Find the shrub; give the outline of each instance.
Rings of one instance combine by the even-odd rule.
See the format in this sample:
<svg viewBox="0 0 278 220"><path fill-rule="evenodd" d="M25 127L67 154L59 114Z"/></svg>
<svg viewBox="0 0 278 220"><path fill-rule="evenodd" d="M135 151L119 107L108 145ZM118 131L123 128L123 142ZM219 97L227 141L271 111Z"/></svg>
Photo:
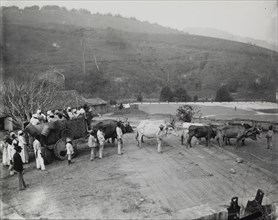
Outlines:
<svg viewBox="0 0 278 220"><path fill-rule="evenodd" d="M193 117L195 116L196 117L200 117L201 115L199 107L195 106L187 105L182 105L184 106L180 106L177 110L177 112L176 114L177 118L181 121L187 122L191 122Z"/></svg>

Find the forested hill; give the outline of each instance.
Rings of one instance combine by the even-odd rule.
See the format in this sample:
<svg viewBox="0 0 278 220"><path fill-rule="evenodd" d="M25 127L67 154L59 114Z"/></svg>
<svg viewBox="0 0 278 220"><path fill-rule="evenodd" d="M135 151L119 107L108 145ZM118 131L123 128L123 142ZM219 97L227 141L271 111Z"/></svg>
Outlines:
<svg viewBox="0 0 278 220"><path fill-rule="evenodd" d="M14 6L12 7L3 7L4 19L5 22L11 22L15 24L21 24L25 25L27 24L33 27L40 27L41 24L55 24L72 25L81 27L86 28L99 28L103 29L110 28L121 30L129 32L150 33L183 33L176 30L169 28L164 27L157 24L152 24L148 22L143 22L139 21L134 18L125 18L119 15L114 16L110 14L91 14L89 10L83 9L78 10L74 9L70 10L70 11L65 8L57 6L45 6L40 9L38 6L27 7L23 9L20 9Z"/></svg>
<svg viewBox="0 0 278 220"><path fill-rule="evenodd" d="M4 8L3 13L3 43L1 47L3 54L3 60L5 76L9 76L31 72L37 73L54 68L66 75L66 89L76 89L84 95L90 97L100 97L108 100L124 98L135 98L140 93L146 98L158 98L162 88L168 86L173 89L182 88L186 89L191 96L197 95L201 98L214 98L216 90L224 83L237 99L254 99L275 100L275 87L278 62L276 53L269 50L251 45L213 38L182 34L174 30L130 19L108 15L91 15L86 12L66 11L61 14L52 9L30 9L20 10L16 8ZM92 20L95 24L89 27L83 24L91 24ZM93 20L94 16L100 20ZM84 59L86 65L83 69ZM32 11L25 14L28 10Z"/></svg>

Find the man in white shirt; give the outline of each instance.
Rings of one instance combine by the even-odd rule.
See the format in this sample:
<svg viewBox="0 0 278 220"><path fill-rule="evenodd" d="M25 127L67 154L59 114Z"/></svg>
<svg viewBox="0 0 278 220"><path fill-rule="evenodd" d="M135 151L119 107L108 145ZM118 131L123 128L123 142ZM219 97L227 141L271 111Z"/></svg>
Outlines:
<svg viewBox="0 0 278 220"><path fill-rule="evenodd" d="M159 130L157 134L157 149L158 153L162 153L161 148L162 138L165 134L164 129L163 131L164 127L162 124L159 126Z"/></svg>
<svg viewBox="0 0 278 220"><path fill-rule="evenodd" d="M30 118L30 122L32 125L36 125L40 124L40 123L39 119L38 119L36 114L33 114L31 120Z"/></svg>
<svg viewBox="0 0 278 220"><path fill-rule="evenodd" d="M39 141L40 136L38 134L35 138L34 143L33 141L33 146L36 159L36 165L37 169L45 170L44 159L42 158L41 151L41 143Z"/></svg>
<svg viewBox="0 0 278 220"><path fill-rule="evenodd" d="M118 155L122 155L123 153L121 152L122 148L123 140L122 141L123 133L121 127L121 123L119 122L117 122L116 132L117 136L118 148Z"/></svg>
<svg viewBox="0 0 278 220"><path fill-rule="evenodd" d="M97 136L99 143L99 157L101 160L103 153L105 139L104 135L105 137L105 135L103 131L103 127L100 126L98 131L97 132Z"/></svg>

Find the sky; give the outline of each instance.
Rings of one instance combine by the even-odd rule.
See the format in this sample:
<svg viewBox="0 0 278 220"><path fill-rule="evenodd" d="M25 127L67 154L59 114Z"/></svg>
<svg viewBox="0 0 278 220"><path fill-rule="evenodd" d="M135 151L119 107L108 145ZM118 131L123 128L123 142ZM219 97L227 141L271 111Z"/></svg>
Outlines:
<svg viewBox="0 0 278 220"><path fill-rule="evenodd" d="M157 23L164 26L175 28L179 30L190 27L213 28L230 32L232 34L245 37L249 37L260 40L264 40L270 42L277 42L278 35L277 34L278 30L277 14L278 0L217 0L205 0L203 1L199 0L191 1L187 0L175 1L167 0L161 1L157 0L153 1L146 1L141 0L137 1L128 0L122 1L113 0L91 1L68 0L60 1L56 0L44 1L40 0L34 1L26 1L22 0L16 1L10 1L1 0L2 6L10 6L14 5L23 8L27 6L38 5L38 6L49 5L57 5L65 7L69 9L75 8L77 9L84 8L94 13L98 12L103 14L108 13L114 14L119 14L125 17L134 17L142 21L148 21L152 23Z"/></svg>

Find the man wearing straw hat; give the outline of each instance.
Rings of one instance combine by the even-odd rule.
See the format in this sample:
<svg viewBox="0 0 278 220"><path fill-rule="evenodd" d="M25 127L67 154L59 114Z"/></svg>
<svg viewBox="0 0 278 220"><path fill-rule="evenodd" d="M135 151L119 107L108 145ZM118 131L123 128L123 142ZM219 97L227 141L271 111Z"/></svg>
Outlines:
<svg viewBox="0 0 278 220"><path fill-rule="evenodd" d="M20 153L21 158L23 163L28 163L29 159L28 151L27 146L27 144L24 136L24 132L21 130L19 131L18 132L18 144L22 149Z"/></svg>
<svg viewBox="0 0 278 220"><path fill-rule="evenodd" d="M36 168L38 169L45 170L44 160L41 154L41 145L40 140L39 142L40 136L38 135L34 137L36 138L35 139L33 143L33 146L36 159Z"/></svg>
<svg viewBox="0 0 278 220"><path fill-rule="evenodd" d="M97 132L97 137L99 144L99 159L101 159L103 155L104 145L105 141L105 137L103 136L105 136L103 131L103 127L101 126L100 126Z"/></svg>
<svg viewBox="0 0 278 220"><path fill-rule="evenodd" d="M71 139L70 138L66 138L66 148L68 159L68 165L72 164L71 163L72 153L73 155L74 151Z"/></svg>
<svg viewBox="0 0 278 220"><path fill-rule="evenodd" d="M162 138L164 134L163 128L165 127L161 124L159 127L159 130L157 134L157 149L158 153L162 153L161 148Z"/></svg>
<svg viewBox="0 0 278 220"><path fill-rule="evenodd" d="M27 186L27 185L24 180L23 177L23 163L21 159L20 153L21 151L21 147L17 145L16 145L14 149L15 149L16 152L15 153L13 156L13 169L17 172L19 183L19 190L25 190Z"/></svg>

